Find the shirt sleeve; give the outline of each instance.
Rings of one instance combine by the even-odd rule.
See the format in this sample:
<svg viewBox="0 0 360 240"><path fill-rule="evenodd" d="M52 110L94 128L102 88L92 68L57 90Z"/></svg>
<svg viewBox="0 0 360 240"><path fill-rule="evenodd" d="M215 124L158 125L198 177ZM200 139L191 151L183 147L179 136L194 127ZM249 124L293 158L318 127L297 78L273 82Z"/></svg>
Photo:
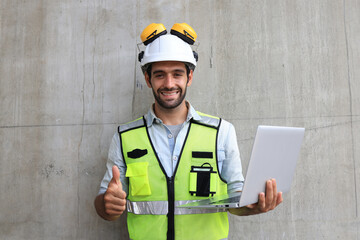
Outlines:
<svg viewBox="0 0 360 240"><path fill-rule="evenodd" d="M236 134L234 126L230 123L224 120L223 119L219 129L218 150L218 157L220 173L221 177L227 182L228 193L237 191L241 191L243 187L244 178L242 172L242 166L238 147Z"/></svg>
<svg viewBox="0 0 360 240"><path fill-rule="evenodd" d="M102 194L106 192L109 183L112 178L112 168L115 164L119 169L120 173L120 180L122 184L123 189L128 195L128 184L127 180L125 176L126 170L126 166L121 153L120 145L120 141L119 134L115 133L113 137L109 148L108 157L106 165L106 171L104 176L101 182L100 187L98 194Z"/></svg>

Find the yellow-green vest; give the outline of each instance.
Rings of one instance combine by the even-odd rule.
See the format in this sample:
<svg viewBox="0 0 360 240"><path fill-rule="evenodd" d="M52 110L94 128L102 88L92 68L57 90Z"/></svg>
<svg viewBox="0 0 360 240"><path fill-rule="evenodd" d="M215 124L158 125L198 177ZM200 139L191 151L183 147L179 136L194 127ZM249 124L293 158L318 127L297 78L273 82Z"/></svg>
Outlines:
<svg viewBox="0 0 360 240"><path fill-rule="evenodd" d="M217 155L217 137L221 119L199 113L204 120L209 119L205 123L218 123L214 126L190 120L190 124L176 168L172 177L168 177L160 162L147 130L145 118L138 119L128 124L119 127L119 133L123 158L127 167L126 176L129 181L129 191L127 199L128 214L127 219L129 235L131 239L166 239L170 240L191 239L224 239L228 237L229 225L226 211L217 209L194 209L176 208L176 206L196 200L208 198L214 195L222 195L227 193L226 181L222 180L218 170Z"/></svg>

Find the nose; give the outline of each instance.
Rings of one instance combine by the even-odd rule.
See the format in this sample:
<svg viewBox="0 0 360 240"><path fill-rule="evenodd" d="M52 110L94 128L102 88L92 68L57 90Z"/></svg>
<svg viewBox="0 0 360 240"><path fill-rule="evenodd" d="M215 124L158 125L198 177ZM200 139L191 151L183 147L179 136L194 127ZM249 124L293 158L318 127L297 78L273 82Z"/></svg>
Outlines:
<svg viewBox="0 0 360 240"><path fill-rule="evenodd" d="M174 86L174 80L172 75L170 74L166 74L164 83L164 87L166 87L170 89Z"/></svg>

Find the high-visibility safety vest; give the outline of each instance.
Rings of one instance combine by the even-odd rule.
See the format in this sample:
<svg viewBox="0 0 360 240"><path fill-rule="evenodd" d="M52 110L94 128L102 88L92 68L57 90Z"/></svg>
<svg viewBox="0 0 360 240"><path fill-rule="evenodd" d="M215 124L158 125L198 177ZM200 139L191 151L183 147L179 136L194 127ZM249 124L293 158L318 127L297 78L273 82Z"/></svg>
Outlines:
<svg viewBox="0 0 360 240"><path fill-rule="evenodd" d="M128 124L119 127L119 133L123 158L127 167L126 176L129 180L129 191L127 199L127 208L128 212L127 221L130 239L165 239L169 240L196 239L224 239L228 237L229 225L226 211L217 209L196 209L176 208L176 206L197 200L205 199L215 195L227 194L227 184L221 177L218 170L217 153L217 137L221 119L199 113L204 121L198 122L191 120L190 124L173 176L168 178L158 157L148 131L145 118L138 119Z"/></svg>

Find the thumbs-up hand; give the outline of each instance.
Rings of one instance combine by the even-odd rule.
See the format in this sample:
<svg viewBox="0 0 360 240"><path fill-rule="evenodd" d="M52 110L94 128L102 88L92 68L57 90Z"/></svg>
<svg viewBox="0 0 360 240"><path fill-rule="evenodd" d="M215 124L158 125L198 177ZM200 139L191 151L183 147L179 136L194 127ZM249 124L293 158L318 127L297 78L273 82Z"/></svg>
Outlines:
<svg viewBox="0 0 360 240"><path fill-rule="evenodd" d="M114 165L112 169L113 176L104 195L104 200L105 210L106 214L107 214L114 217L118 217L124 212L126 204L126 193L123 191L121 182L120 181L120 173L118 167Z"/></svg>

